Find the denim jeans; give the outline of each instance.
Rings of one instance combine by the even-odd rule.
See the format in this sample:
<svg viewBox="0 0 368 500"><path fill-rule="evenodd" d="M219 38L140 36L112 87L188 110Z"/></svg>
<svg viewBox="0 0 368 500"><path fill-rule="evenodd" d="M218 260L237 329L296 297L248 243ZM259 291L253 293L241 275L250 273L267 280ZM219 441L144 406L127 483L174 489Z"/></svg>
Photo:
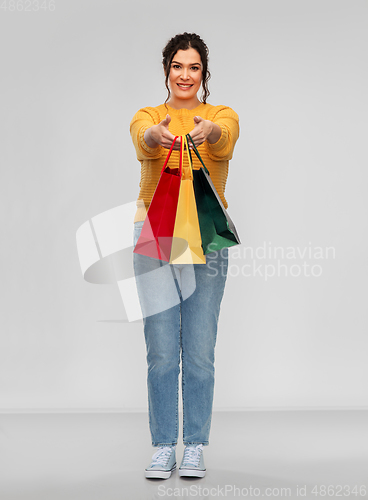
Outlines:
<svg viewBox="0 0 368 500"><path fill-rule="evenodd" d="M139 254L133 253L133 262L138 294L142 310L148 369L147 377L149 420L150 429L153 446L176 445L178 438L178 397L180 366L180 357L182 364L183 436L184 445L198 443L208 446L212 412L215 368L214 363L219 313L227 276L228 264L228 249L227 248L206 255L206 264L171 264ZM134 223L134 246L138 240L144 221Z"/></svg>

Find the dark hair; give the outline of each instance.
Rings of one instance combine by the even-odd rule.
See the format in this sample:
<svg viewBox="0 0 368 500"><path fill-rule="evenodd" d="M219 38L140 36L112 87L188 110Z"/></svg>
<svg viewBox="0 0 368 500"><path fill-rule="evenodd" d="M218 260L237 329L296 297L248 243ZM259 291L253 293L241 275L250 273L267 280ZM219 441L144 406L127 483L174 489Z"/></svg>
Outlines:
<svg viewBox="0 0 368 500"><path fill-rule="evenodd" d="M178 50L186 50L193 47L200 54L202 65L202 88L203 86L202 100L205 105L207 99L210 94L207 83L211 76L211 75L208 69L208 57L209 51L207 46L198 34L184 32L183 34L179 34L170 39L162 51L163 59L163 64L165 75L165 85L168 91L168 95L165 102L165 105L170 97L171 93L168 84L168 80L172 61L174 56Z"/></svg>

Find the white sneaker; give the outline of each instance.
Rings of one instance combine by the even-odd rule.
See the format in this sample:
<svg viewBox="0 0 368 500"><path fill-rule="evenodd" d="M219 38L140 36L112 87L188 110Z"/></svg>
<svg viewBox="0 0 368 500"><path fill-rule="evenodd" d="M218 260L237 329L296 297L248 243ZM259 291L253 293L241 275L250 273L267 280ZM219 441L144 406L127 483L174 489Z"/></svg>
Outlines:
<svg viewBox="0 0 368 500"><path fill-rule="evenodd" d="M192 444L185 447L183 458L181 464L179 468L179 476L204 477L206 473L204 462L203 453L203 444Z"/></svg>
<svg viewBox="0 0 368 500"><path fill-rule="evenodd" d="M153 455L151 464L145 470L145 478L157 478L166 479L170 477L172 472L176 469L176 459L175 446L161 446Z"/></svg>

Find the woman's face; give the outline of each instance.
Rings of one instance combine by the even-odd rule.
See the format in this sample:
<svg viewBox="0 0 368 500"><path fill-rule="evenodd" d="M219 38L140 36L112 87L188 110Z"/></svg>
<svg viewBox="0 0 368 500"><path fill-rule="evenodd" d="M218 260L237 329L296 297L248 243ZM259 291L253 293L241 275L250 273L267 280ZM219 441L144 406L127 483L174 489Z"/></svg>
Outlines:
<svg viewBox="0 0 368 500"><path fill-rule="evenodd" d="M191 99L196 98L197 93L201 86L202 80L202 64L200 54L193 47L186 50L178 50L174 56L171 64L169 76L169 83L171 92L174 98L181 99Z"/></svg>

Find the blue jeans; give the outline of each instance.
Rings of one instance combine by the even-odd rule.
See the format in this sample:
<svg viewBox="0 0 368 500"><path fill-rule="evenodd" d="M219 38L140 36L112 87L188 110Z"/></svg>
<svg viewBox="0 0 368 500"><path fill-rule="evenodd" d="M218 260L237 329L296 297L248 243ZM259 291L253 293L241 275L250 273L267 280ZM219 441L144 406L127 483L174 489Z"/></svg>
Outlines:
<svg viewBox="0 0 368 500"><path fill-rule="evenodd" d="M133 262L138 294L143 315L148 370L147 379L150 432L153 446L176 445L178 438L178 397L180 366L180 355L182 363L183 437L184 445L201 443L208 446L211 422L214 388L214 355L219 314L227 276L228 264L228 248L206 255L206 264L172 264L138 254L133 253ZM144 221L134 223L134 246L138 240Z"/></svg>

